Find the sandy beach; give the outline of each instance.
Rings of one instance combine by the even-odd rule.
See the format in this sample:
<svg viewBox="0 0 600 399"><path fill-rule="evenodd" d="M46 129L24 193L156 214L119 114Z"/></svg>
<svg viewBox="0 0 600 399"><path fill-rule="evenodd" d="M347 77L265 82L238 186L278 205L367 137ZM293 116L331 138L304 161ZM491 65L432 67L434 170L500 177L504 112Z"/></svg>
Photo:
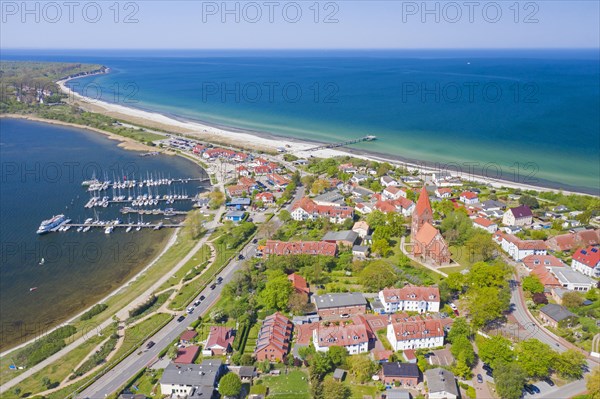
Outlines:
<svg viewBox="0 0 600 399"><path fill-rule="evenodd" d="M394 165L406 167L408 170L423 173L439 172L440 168L433 165L429 166L424 162L420 162L370 154L358 153L352 150L332 149L309 150L319 144L287 138L271 136L267 134L252 133L213 126L193 121L179 120L162 114L124 106L85 97L71 90L66 84L67 80L56 82L63 92L69 96L69 102L91 112L99 113L137 125L172 133L180 134L203 141L244 149L269 152L276 152L278 148L285 147L287 152L302 158L316 157L321 158L328 158L342 156L348 156L381 162L388 162ZM505 187L518 189L569 193L589 195L589 194L546 187L530 185L504 180L490 178L474 174L470 171L457 172L452 169L451 173L464 179L491 185L497 188ZM145 150L150 148L141 144ZM124 147L131 144L122 143Z"/></svg>

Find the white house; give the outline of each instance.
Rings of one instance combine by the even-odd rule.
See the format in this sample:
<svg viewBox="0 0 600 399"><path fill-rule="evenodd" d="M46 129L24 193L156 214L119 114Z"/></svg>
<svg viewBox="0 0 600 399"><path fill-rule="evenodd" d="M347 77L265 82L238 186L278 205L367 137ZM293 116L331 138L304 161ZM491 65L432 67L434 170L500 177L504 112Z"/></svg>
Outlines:
<svg viewBox="0 0 600 399"><path fill-rule="evenodd" d="M550 272L559 282L563 287L569 290L574 291L586 292L596 285L596 281L592 280L591 278L580 273L574 270L567 267L551 267L547 268Z"/></svg>
<svg viewBox="0 0 600 399"><path fill-rule="evenodd" d="M316 350L322 352L327 352L331 346L337 346L344 347L350 355L364 353L368 352L369 346L369 333L365 324L352 324L348 325L333 325L327 327L320 325L313 331L313 344Z"/></svg>
<svg viewBox="0 0 600 399"><path fill-rule="evenodd" d="M459 199L462 202L467 205L475 204L479 202L478 196L477 193L470 191L465 191L460 194Z"/></svg>
<svg viewBox="0 0 600 399"><path fill-rule="evenodd" d="M533 220L533 215L530 208L524 205L515 208L511 208L507 210L504 214L502 223L507 226L522 226L531 224Z"/></svg>
<svg viewBox="0 0 600 399"><path fill-rule="evenodd" d="M407 193L404 189L394 186L389 186L391 187L386 187L382 192L382 196L388 199L395 200L400 198L401 197L405 198L407 197Z"/></svg>
<svg viewBox="0 0 600 399"><path fill-rule="evenodd" d="M435 191L435 195L439 198L444 199L451 198L452 194L452 189L447 187L437 187Z"/></svg>
<svg viewBox="0 0 600 399"><path fill-rule="evenodd" d="M208 359L199 364L179 364L169 363L165 369L160 380L161 394L176 397L184 398L189 396L200 397L204 395L207 397L211 397L222 372L222 361L218 359Z"/></svg>
<svg viewBox="0 0 600 399"><path fill-rule="evenodd" d="M503 250L516 261L520 261L528 255L547 255L547 248L545 242L541 240L523 240L511 234L502 234L500 243Z"/></svg>
<svg viewBox="0 0 600 399"><path fill-rule="evenodd" d="M498 225L494 222L488 219L480 217L478 217L473 220L473 226L487 231L488 233L493 234L498 229Z"/></svg>
<svg viewBox="0 0 600 399"><path fill-rule="evenodd" d="M428 399L456 399L460 398L459 390L453 373L447 370L440 368L426 370L424 374L427 383L428 393Z"/></svg>
<svg viewBox="0 0 600 399"><path fill-rule="evenodd" d="M386 313L394 313L400 311L415 311L420 313L429 312L439 312L440 304L440 296L439 289L435 287L406 286L402 288L386 288L380 291L378 296L384 308Z"/></svg>
<svg viewBox="0 0 600 399"><path fill-rule="evenodd" d="M352 175L351 182L352 182L356 184L360 184L362 182L366 181L368 178L368 176L361 174L357 174L359 173Z"/></svg>
<svg viewBox="0 0 600 399"><path fill-rule="evenodd" d="M385 187L394 187L399 186L399 183L395 180L389 176L385 175L380 178L380 183Z"/></svg>
<svg viewBox="0 0 600 399"><path fill-rule="evenodd" d="M571 265L573 269L587 276L596 278L600 278L600 248L596 246L589 246L586 248L582 248L576 251L573 255L572 263Z"/></svg>
<svg viewBox="0 0 600 399"><path fill-rule="evenodd" d="M387 326L387 338L391 345L393 350L396 351L412 349L440 347L444 345L444 330L442 324L437 320L430 319L428 320L422 320L395 322Z"/></svg>
<svg viewBox="0 0 600 399"><path fill-rule="evenodd" d="M352 230L353 231L357 233L361 239L362 239L369 234L370 229L369 224L365 221L358 221L353 225Z"/></svg>

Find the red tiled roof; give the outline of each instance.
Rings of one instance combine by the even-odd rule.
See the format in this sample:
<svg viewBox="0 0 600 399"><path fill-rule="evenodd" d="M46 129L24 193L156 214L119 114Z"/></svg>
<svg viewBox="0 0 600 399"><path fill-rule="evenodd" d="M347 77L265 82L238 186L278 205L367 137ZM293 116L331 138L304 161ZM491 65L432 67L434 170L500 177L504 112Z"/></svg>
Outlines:
<svg viewBox="0 0 600 399"><path fill-rule="evenodd" d="M196 331L192 330L188 330L181 334L180 339L180 340L185 341L190 341L193 339L198 335Z"/></svg>
<svg viewBox="0 0 600 399"><path fill-rule="evenodd" d="M475 193L470 191L465 191L460 194L460 198L473 199L477 198L479 196Z"/></svg>
<svg viewBox="0 0 600 399"><path fill-rule="evenodd" d="M286 242L274 240L267 240L264 250L264 253L268 255L296 255L301 254L316 255L335 256L337 249L336 243L334 243L323 241L306 241Z"/></svg>
<svg viewBox="0 0 600 399"><path fill-rule="evenodd" d="M279 185L282 185L287 184L291 181L288 179L287 178L275 173L272 173L267 176L268 179Z"/></svg>
<svg viewBox="0 0 600 399"><path fill-rule="evenodd" d="M430 287L412 286L408 285L402 288L386 288L382 289L384 298L387 303L394 303L407 300L418 301L434 301L439 302L440 298L439 287Z"/></svg>
<svg viewBox="0 0 600 399"><path fill-rule="evenodd" d="M394 195L398 193L399 192L404 191L406 191L398 187L394 186L388 186L390 187L386 187L383 191L389 192L389 193Z"/></svg>
<svg viewBox="0 0 600 399"><path fill-rule="evenodd" d="M415 214L420 216L421 215L427 210L431 213L432 213L431 206L429 199L429 195L428 194L425 186L423 186L420 193L415 210Z"/></svg>
<svg viewBox="0 0 600 399"><path fill-rule="evenodd" d="M442 324L436 320L413 320L415 321L410 321L394 323L391 324L396 340L401 341L439 337L444 337L444 330Z"/></svg>
<svg viewBox="0 0 600 399"><path fill-rule="evenodd" d="M234 339L233 329L222 326L211 326L209 334L205 348L208 349L218 346L226 350L232 343Z"/></svg>
<svg viewBox="0 0 600 399"><path fill-rule="evenodd" d="M179 349L177 352L177 357L173 361L173 363L188 364L192 364L197 357L200 350L199 346L187 346L189 347Z"/></svg>
<svg viewBox="0 0 600 399"><path fill-rule="evenodd" d="M415 240L420 243L427 245L429 245L437 235L439 233L438 229L437 229L428 222L425 222L421 228L420 228L415 237Z"/></svg>
<svg viewBox="0 0 600 399"><path fill-rule="evenodd" d="M528 269L532 269L540 265L546 267L563 267L566 265L562 261L554 256L550 255L529 255L521 260Z"/></svg>
<svg viewBox="0 0 600 399"><path fill-rule="evenodd" d="M562 287L561 283L557 279L554 275L552 275L546 267L542 265L538 265L531 270L530 275L534 275L538 277L541 283L546 287Z"/></svg>
<svg viewBox="0 0 600 399"><path fill-rule="evenodd" d="M452 189L450 188L444 187L440 187L442 188L437 188L436 190L440 195L443 194L449 193L450 194L452 193Z"/></svg>
<svg viewBox="0 0 600 399"><path fill-rule="evenodd" d="M332 217L349 218L353 217L354 213L352 207L342 206L318 205L311 199L307 197L304 197L294 203L291 210L301 209L310 214L315 214L324 217Z"/></svg>
<svg viewBox="0 0 600 399"><path fill-rule="evenodd" d="M257 184L255 180L251 178L243 176L238 179L239 185L250 186L248 187L254 186Z"/></svg>
<svg viewBox="0 0 600 399"><path fill-rule="evenodd" d="M555 236L548 239L548 244L549 248L559 251L568 251L578 246L583 246L596 245L600 243L600 229L596 230L590 229L575 233L569 233Z"/></svg>
<svg viewBox="0 0 600 399"><path fill-rule="evenodd" d="M365 324L350 324L348 325L342 325L336 326L334 325L327 327L320 325L316 331L318 345L322 347L337 346L344 346L357 345L363 343L368 342L369 338Z"/></svg>
<svg viewBox="0 0 600 399"><path fill-rule="evenodd" d="M482 217L478 217L473 220L473 223L475 223L486 228L496 224L490 220Z"/></svg>
<svg viewBox="0 0 600 399"><path fill-rule="evenodd" d="M271 202L274 200L274 196L272 193L268 192L261 192L263 193L258 193L255 197L256 200L261 200L264 202Z"/></svg>
<svg viewBox="0 0 600 399"><path fill-rule="evenodd" d="M293 325L291 321L280 313L277 312L265 318L260 329L256 343L255 353L270 345L274 346L283 353L287 352L289 348L292 335L292 331Z"/></svg>
<svg viewBox="0 0 600 399"><path fill-rule="evenodd" d="M573 255L573 259L591 268L593 268L600 263L600 248L593 246L588 246L587 248L583 248L576 251Z"/></svg>
<svg viewBox="0 0 600 399"><path fill-rule="evenodd" d="M295 273L291 273L293 274L288 275L288 280L292 282L292 284L296 290L300 292L309 293L309 290L307 282L302 276Z"/></svg>

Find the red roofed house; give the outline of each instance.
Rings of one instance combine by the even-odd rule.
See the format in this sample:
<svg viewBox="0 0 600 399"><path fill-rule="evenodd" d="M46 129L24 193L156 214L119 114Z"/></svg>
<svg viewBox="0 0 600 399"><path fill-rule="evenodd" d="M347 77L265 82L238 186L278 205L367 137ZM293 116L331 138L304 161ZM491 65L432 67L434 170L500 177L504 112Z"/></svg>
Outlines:
<svg viewBox="0 0 600 399"><path fill-rule="evenodd" d="M342 324L340 325L333 325L326 327L320 324L317 329L313 330L313 344L316 350L322 352L327 352L331 346L337 346L345 348L350 355L364 353L368 352L370 339L367 328L364 324L350 324L346 325Z"/></svg>
<svg viewBox="0 0 600 399"><path fill-rule="evenodd" d="M280 313L278 312L265 318L259 331L254 354L257 361L269 360L273 362L282 360L289 350L292 337L292 332L293 326L292 322Z"/></svg>
<svg viewBox="0 0 600 399"><path fill-rule="evenodd" d="M427 320L418 320L394 322L387 326L387 337L394 351L413 349L440 347L444 345L444 329L439 320L429 319Z"/></svg>
<svg viewBox="0 0 600 399"><path fill-rule="evenodd" d="M460 194L459 199L462 202L466 204L474 204L479 202L478 196L477 193L469 191L465 191Z"/></svg>
<svg viewBox="0 0 600 399"><path fill-rule="evenodd" d="M411 235L413 246L413 255L428 260L432 261L437 264L444 264L450 262L450 252L447 244L439 231L432 225L433 219L433 213L426 188L423 186L412 216L411 231Z"/></svg>
<svg viewBox="0 0 600 399"><path fill-rule="evenodd" d="M530 271L530 275L537 276L540 281L545 287L549 289L554 288L562 288L562 284L558 280L545 266L541 265L537 265Z"/></svg>
<svg viewBox="0 0 600 399"><path fill-rule="evenodd" d="M257 176L266 175L273 172L275 170L268 165L259 165L254 167L253 171Z"/></svg>
<svg viewBox="0 0 600 399"><path fill-rule="evenodd" d="M310 292L307 281L301 275L294 273L288 275L288 280L291 282L295 292L302 294L306 294L308 300L308 296Z"/></svg>
<svg viewBox="0 0 600 399"><path fill-rule="evenodd" d="M530 208L525 205L520 206L515 208L511 208L507 210L504 214L502 223L507 226L522 226L531 224L533 220L533 215Z"/></svg>
<svg viewBox="0 0 600 399"><path fill-rule="evenodd" d="M451 198L452 194L452 189L447 187L437 187L435 191L435 195L439 198L445 199L447 198Z"/></svg>
<svg viewBox="0 0 600 399"><path fill-rule="evenodd" d="M208 338L202 352L206 356L224 355L227 353L231 352L231 345L234 339L234 330L230 328L222 326L211 326Z"/></svg>
<svg viewBox="0 0 600 399"><path fill-rule="evenodd" d="M390 186L385 188L382 192L383 197L387 198L388 199L394 200L398 199L402 197L406 198L407 197L407 193L404 189L394 186Z"/></svg>
<svg viewBox="0 0 600 399"><path fill-rule="evenodd" d="M529 255L546 255L547 253L545 242L541 240L522 240L514 235L501 233L496 237L499 237L502 249L506 252L516 261L520 261Z"/></svg>
<svg viewBox="0 0 600 399"><path fill-rule="evenodd" d="M398 199L392 200L380 200L376 202L374 208L384 213L400 212L404 216L410 216L414 210L415 206L414 202L408 199L403 197L399 197Z"/></svg>
<svg viewBox="0 0 600 399"><path fill-rule="evenodd" d="M261 192L263 193L258 193L255 197L256 202L257 201L261 201L266 205L270 205L274 203L274 196L272 193L268 192Z"/></svg>
<svg viewBox="0 0 600 399"><path fill-rule="evenodd" d="M196 331L192 330L187 330L181 334L180 339L179 339L182 344L188 344L192 343L192 342L197 335L198 335Z"/></svg>
<svg viewBox="0 0 600 399"><path fill-rule="evenodd" d="M274 184L275 188L285 188L290 182L291 181L287 178L275 173L271 173L267 175L267 180Z"/></svg>
<svg viewBox="0 0 600 399"><path fill-rule="evenodd" d="M572 265L573 269L580 272L585 275L595 278L600 278L600 247L594 246L588 246L587 248L583 248L578 250L573 254Z"/></svg>
<svg viewBox="0 0 600 399"><path fill-rule="evenodd" d="M178 349L176 358L173 361L173 363L186 364L192 364L195 360L199 354L200 350L199 346L189 346L187 347Z"/></svg>
<svg viewBox="0 0 600 399"><path fill-rule="evenodd" d="M243 176L238 179L238 184L240 185L247 186L249 189L250 190L256 189L258 186L256 180L246 176Z"/></svg>
<svg viewBox="0 0 600 399"><path fill-rule="evenodd" d="M274 240L267 240L264 249L264 255L298 255L302 254L309 255L316 255L335 256L337 252L337 244L324 241L306 241L286 242Z"/></svg>
<svg viewBox="0 0 600 399"><path fill-rule="evenodd" d="M239 176L250 176L251 174L247 167L243 165L240 165L236 167L236 172L237 172Z"/></svg>
<svg viewBox="0 0 600 399"><path fill-rule="evenodd" d="M440 306L440 297L439 288L435 287L421 287L408 285L402 288L386 288L380 291L378 296L384 308L386 313L394 313L400 311L416 311L420 313L429 312L439 312Z"/></svg>
<svg viewBox="0 0 600 399"><path fill-rule="evenodd" d="M482 217L478 217L473 220L473 226L479 228L483 229L492 234L497 231L498 227L498 225L490 220Z"/></svg>
<svg viewBox="0 0 600 399"><path fill-rule="evenodd" d="M314 220L320 217L328 217L331 222L339 224L343 223L348 219L352 219L354 216L354 211L352 207L344 206L317 205L313 200L307 197L302 198L293 204L291 215L295 221Z"/></svg>
<svg viewBox="0 0 600 399"><path fill-rule="evenodd" d="M522 259L523 263L528 270L532 270L538 266L549 267L562 267L566 266L562 261L554 256L550 255L529 255Z"/></svg>
<svg viewBox="0 0 600 399"><path fill-rule="evenodd" d="M193 149L193 153L196 154L201 154L206 148L206 146L200 144L196 144Z"/></svg>
<svg viewBox="0 0 600 399"><path fill-rule="evenodd" d="M586 247L592 245L596 245L600 244L600 229L595 230L591 229L574 233L570 233L559 235L552 237L547 240L547 245L550 250L557 251L569 251L579 247Z"/></svg>
<svg viewBox="0 0 600 399"><path fill-rule="evenodd" d="M241 196L244 194L249 194L249 187L245 185L234 185L226 187L227 194L231 197L236 197Z"/></svg>

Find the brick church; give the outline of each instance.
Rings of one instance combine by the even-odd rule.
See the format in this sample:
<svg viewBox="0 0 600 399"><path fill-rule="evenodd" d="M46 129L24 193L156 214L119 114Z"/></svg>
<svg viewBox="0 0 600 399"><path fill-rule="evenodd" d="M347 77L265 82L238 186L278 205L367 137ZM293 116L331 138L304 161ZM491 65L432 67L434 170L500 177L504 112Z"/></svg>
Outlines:
<svg viewBox="0 0 600 399"><path fill-rule="evenodd" d="M423 187L412 215L411 236L411 241L413 244L413 255L421 258L427 261L431 261L439 265L450 263L450 252L447 243L438 229L433 226L433 213L426 188Z"/></svg>

